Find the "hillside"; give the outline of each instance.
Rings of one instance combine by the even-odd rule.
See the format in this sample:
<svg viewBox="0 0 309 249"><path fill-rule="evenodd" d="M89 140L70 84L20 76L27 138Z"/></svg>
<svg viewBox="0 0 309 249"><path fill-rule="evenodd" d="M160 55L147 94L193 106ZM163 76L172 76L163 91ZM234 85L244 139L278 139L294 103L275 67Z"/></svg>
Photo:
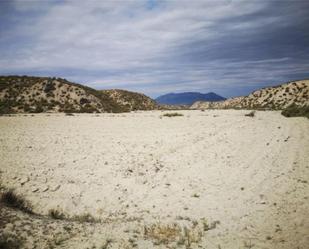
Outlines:
<svg viewBox="0 0 309 249"><path fill-rule="evenodd" d="M278 86L263 88L259 90L253 91L250 95L246 96L233 98L218 102L213 103L207 102L196 102L192 105L190 109L227 109L231 108L240 109L264 109L279 110L284 109L292 105L295 106L302 107L309 106L309 80L300 80L282 84Z"/></svg>
<svg viewBox="0 0 309 249"><path fill-rule="evenodd" d="M73 83L61 78L38 77L20 76L0 76L0 113L26 113L55 112L81 112L85 113L100 112L125 112L133 110L143 110L154 109L155 104L153 100L146 96L141 94L118 90L115 92L122 92L116 95L114 90L108 91L99 91L79 84Z"/></svg>
<svg viewBox="0 0 309 249"><path fill-rule="evenodd" d="M123 109L126 109L130 111L135 110L151 110L158 109L158 106L156 102L147 96L143 94L117 89L113 89L109 90L104 90L100 91L101 93L106 94L110 98L118 105Z"/></svg>
<svg viewBox="0 0 309 249"><path fill-rule="evenodd" d="M212 92L203 94L204 93L194 92L185 92L183 93L173 93L162 95L155 99L159 104L176 105L192 105L194 102L199 101L207 101L211 102L216 101L220 101L225 100L225 98L220 96L215 93Z"/></svg>

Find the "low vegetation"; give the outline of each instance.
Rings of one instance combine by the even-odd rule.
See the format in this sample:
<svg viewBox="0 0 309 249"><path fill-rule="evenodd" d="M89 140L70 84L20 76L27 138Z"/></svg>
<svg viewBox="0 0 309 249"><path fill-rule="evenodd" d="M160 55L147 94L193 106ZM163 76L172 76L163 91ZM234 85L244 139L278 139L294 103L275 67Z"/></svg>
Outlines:
<svg viewBox="0 0 309 249"><path fill-rule="evenodd" d="M159 245L164 244L168 248L183 248L183 247L187 248L191 248L192 244L200 243L206 230L203 227L204 222L200 223L197 221L192 221L192 225L188 226L181 226L177 223L169 224L157 223L144 227L144 235L145 239L151 239L155 245Z"/></svg>
<svg viewBox="0 0 309 249"><path fill-rule="evenodd" d="M165 117L172 117L183 116L183 114L175 112L173 113L166 113L162 115Z"/></svg>
<svg viewBox="0 0 309 249"><path fill-rule="evenodd" d="M48 213L48 214L52 219L63 220L78 222L83 223L95 223L100 222L100 220L93 217L91 214L87 213L84 214L71 216L58 209L50 209Z"/></svg>
<svg viewBox="0 0 309 249"><path fill-rule="evenodd" d="M11 190L7 190L1 194L1 203L2 203L7 206L16 209L18 209L24 212L31 214L33 214L32 208L29 202L24 199L24 197L15 193L14 190L10 189Z"/></svg>
<svg viewBox="0 0 309 249"><path fill-rule="evenodd" d="M246 114L245 115L245 116L250 117L254 117L255 115L255 111L252 111Z"/></svg>
<svg viewBox="0 0 309 249"><path fill-rule="evenodd" d="M3 249L18 249L22 247L23 243L23 241L16 236L4 234L1 234L0 237L0 248Z"/></svg>
<svg viewBox="0 0 309 249"><path fill-rule="evenodd" d="M2 192L0 199L1 204L10 208L17 209L26 213L31 214L35 214L32 209L32 205L21 195L16 193L13 189L7 189L1 185L0 184L0 189ZM48 213L48 214L52 219L63 220L73 221L82 223L86 222L89 223L93 223L100 222L100 220L93 217L91 214L87 213L82 214L78 215L70 216L66 214L62 211L58 209L50 209ZM36 215L41 216L43 215L36 214ZM0 245L0 249L2 248Z"/></svg>
<svg viewBox="0 0 309 249"><path fill-rule="evenodd" d="M101 221L95 218L90 214L88 213L84 213L86 214L76 215L71 218L69 218L70 220L75 221L82 223L86 222L89 223L94 223L99 222Z"/></svg>
<svg viewBox="0 0 309 249"><path fill-rule="evenodd" d="M51 209L48 214L51 218L61 220L66 219L66 215L61 211L56 209Z"/></svg>
<svg viewBox="0 0 309 249"><path fill-rule="evenodd" d="M181 236L182 231L181 227L177 224L168 225L162 224L154 224L150 226L146 226L144 229L144 236L153 240L158 244L166 244L170 242L177 240L175 239Z"/></svg>
<svg viewBox="0 0 309 249"><path fill-rule="evenodd" d="M300 107L295 105L292 105L282 111L281 114L286 117L305 117L309 118L309 106Z"/></svg>

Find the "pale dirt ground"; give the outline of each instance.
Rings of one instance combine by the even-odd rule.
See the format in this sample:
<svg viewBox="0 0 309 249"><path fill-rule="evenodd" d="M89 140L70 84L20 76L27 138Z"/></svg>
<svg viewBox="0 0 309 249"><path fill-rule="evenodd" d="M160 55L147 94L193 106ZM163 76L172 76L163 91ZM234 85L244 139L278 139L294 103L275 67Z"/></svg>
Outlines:
<svg viewBox="0 0 309 249"><path fill-rule="evenodd" d="M211 111L181 111L185 116L169 118L160 116L164 113L159 111L122 114L76 114L72 117L59 114L20 115L0 118L0 179L3 186L13 188L31 202L39 218L1 206L0 234L15 234L25 240L24 246L30 248L186 248L257 248L304 249L309 248L309 159L309 120L304 118L285 118L278 112L257 112L253 118L243 116L249 111L221 110ZM59 209L69 216L87 213L102 221L98 223L81 223L64 220L53 220L47 216L49 209ZM162 227L160 231L146 232L150 226ZM166 225L177 235L162 231ZM173 223L177 229L171 229Z"/></svg>

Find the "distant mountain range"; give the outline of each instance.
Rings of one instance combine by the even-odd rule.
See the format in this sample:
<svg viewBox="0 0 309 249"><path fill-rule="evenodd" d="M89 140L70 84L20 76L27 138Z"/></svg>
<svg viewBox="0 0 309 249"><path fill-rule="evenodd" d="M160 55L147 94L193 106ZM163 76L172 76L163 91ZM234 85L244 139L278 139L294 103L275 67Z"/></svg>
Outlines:
<svg viewBox="0 0 309 249"><path fill-rule="evenodd" d="M213 102L226 100L227 99L215 93L211 92L207 93L191 92L184 92L182 93L171 93L160 96L159 97L155 99L157 103L161 104L174 105L192 105L194 102L199 101L204 101Z"/></svg>

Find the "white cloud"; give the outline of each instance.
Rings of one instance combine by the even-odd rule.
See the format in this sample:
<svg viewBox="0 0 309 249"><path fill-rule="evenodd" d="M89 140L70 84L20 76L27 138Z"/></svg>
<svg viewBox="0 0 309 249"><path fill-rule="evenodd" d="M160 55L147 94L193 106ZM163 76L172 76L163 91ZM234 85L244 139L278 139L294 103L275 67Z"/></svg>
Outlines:
<svg viewBox="0 0 309 249"><path fill-rule="evenodd" d="M240 47L234 49L243 50L241 46L243 41L251 42L251 37L243 34L257 35L257 30L261 32L269 25L280 25L282 16L270 15L260 18L253 16L269 7L269 1L155 1L153 8L149 8L146 1L45 1L41 2L35 1L14 0L15 16L16 25L11 29L3 32L3 36L0 40L0 49L4 55L0 59L0 66L3 72L44 72L57 74L62 71L64 77L80 82L87 82L91 85L99 88L108 87L142 88L153 94L165 90L204 89L227 86L244 77L253 77L252 81L256 82L260 79L255 72L244 72L250 68L266 75L263 70L268 70L262 64L269 66L271 61L265 59L255 58L241 62L229 57L223 58L207 59L223 53L220 48L224 48L224 43L230 43L230 38L239 32ZM269 59L279 63L282 59L286 63L285 68L291 67L290 71L295 73L295 68L287 63L292 60L285 59L286 55ZM219 45L219 51L214 51ZM240 19L248 16L244 21Z"/></svg>

